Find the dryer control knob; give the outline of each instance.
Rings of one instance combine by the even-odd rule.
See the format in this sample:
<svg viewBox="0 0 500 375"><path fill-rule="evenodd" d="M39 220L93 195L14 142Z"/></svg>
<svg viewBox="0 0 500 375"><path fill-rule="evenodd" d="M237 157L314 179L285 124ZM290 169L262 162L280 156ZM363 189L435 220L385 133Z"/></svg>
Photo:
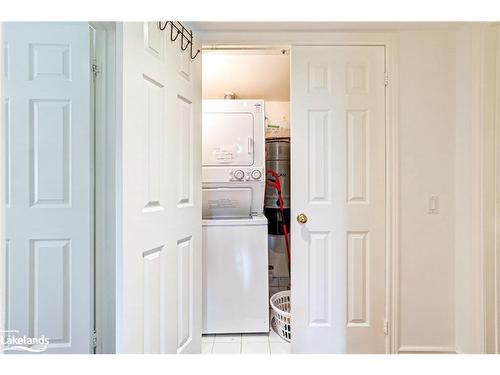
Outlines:
<svg viewBox="0 0 500 375"><path fill-rule="evenodd" d="M257 180L261 178L262 174L260 170L253 170L251 174L251 175L253 179Z"/></svg>
<svg viewBox="0 0 500 375"><path fill-rule="evenodd" d="M242 180L244 177L244 172L241 170L237 170L233 172L233 177L238 180Z"/></svg>

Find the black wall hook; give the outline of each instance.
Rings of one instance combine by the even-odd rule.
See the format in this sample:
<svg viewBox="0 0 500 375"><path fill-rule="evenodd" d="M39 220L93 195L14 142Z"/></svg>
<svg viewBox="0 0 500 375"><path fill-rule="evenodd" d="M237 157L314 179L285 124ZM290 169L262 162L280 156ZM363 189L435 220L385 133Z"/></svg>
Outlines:
<svg viewBox="0 0 500 375"><path fill-rule="evenodd" d="M194 60L198 55L201 52L199 48L193 56L193 31L188 29L178 21L167 21L163 22L159 21L158 23L158 27L161 31L165 30L168 24L170 24L170 39L172 42L176 41L180 34L181 37L181 50L186 51L190 46L190 58Z"/></svg>
<svg viewBox="0 0 500 375"><path fill-rule="evenodd" d="M180 32L178 29L175 29L176 31L175 37L173 37L174 29L173 23L170 23L170 39L173 43L176 40L181 33Z"/></svg>
<svg viewBox="0 0 500 375"><path fill-rule="evenodd" d="M192 49L191 47L190 55L191 59L195 59L201 51L200 50L199 48L193 57L192 53Z"/></svg>
<svg viewBox="0 0 500 375"><path fill-rule="evenodd" d="M191 43L191 42L187 37L186 40L186 44L184 47L184 34L182 34L183 38L181 40L181 50L184 51L188 48Z"/></svg>

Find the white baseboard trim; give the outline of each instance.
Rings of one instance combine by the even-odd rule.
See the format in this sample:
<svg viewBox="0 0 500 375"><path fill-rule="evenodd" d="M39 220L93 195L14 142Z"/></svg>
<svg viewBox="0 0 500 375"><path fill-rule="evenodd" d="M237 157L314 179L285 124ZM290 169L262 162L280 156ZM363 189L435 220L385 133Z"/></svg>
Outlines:
<svg viewBox="0 0 500 375"><path fill-rule="evenodd" d="M437 346L402 346L398 348L398 353L405 354L459 354L455 347Z"/></svg>

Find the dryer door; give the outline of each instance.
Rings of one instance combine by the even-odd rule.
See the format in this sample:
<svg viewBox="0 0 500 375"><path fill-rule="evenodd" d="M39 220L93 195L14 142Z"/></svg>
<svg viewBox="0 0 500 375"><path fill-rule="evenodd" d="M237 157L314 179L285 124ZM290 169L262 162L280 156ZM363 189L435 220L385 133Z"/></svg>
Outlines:
<svg viewBox="0 0 500 375"><path fill-rule="evenodd" d="M233 166L251 166L254 162L254 117L252 113L246 112L212 112L203 114L203 147L203 166L218 166L222 165Z"/></svg>

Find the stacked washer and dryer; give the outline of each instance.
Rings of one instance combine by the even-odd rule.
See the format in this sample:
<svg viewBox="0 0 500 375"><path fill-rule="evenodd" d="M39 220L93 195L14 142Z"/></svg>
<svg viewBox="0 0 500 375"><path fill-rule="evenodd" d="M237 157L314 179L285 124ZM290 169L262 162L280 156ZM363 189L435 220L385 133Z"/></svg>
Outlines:
<svg viewBox="0 0 500 375"><path fill-rule="evenodd" d="M203 333L248 333L269 331L268 284L268 221L264 215L265 171L264 100L203 100L202 174L203 202L202 214L203 218L202 238L203 244Z"/></svg>

